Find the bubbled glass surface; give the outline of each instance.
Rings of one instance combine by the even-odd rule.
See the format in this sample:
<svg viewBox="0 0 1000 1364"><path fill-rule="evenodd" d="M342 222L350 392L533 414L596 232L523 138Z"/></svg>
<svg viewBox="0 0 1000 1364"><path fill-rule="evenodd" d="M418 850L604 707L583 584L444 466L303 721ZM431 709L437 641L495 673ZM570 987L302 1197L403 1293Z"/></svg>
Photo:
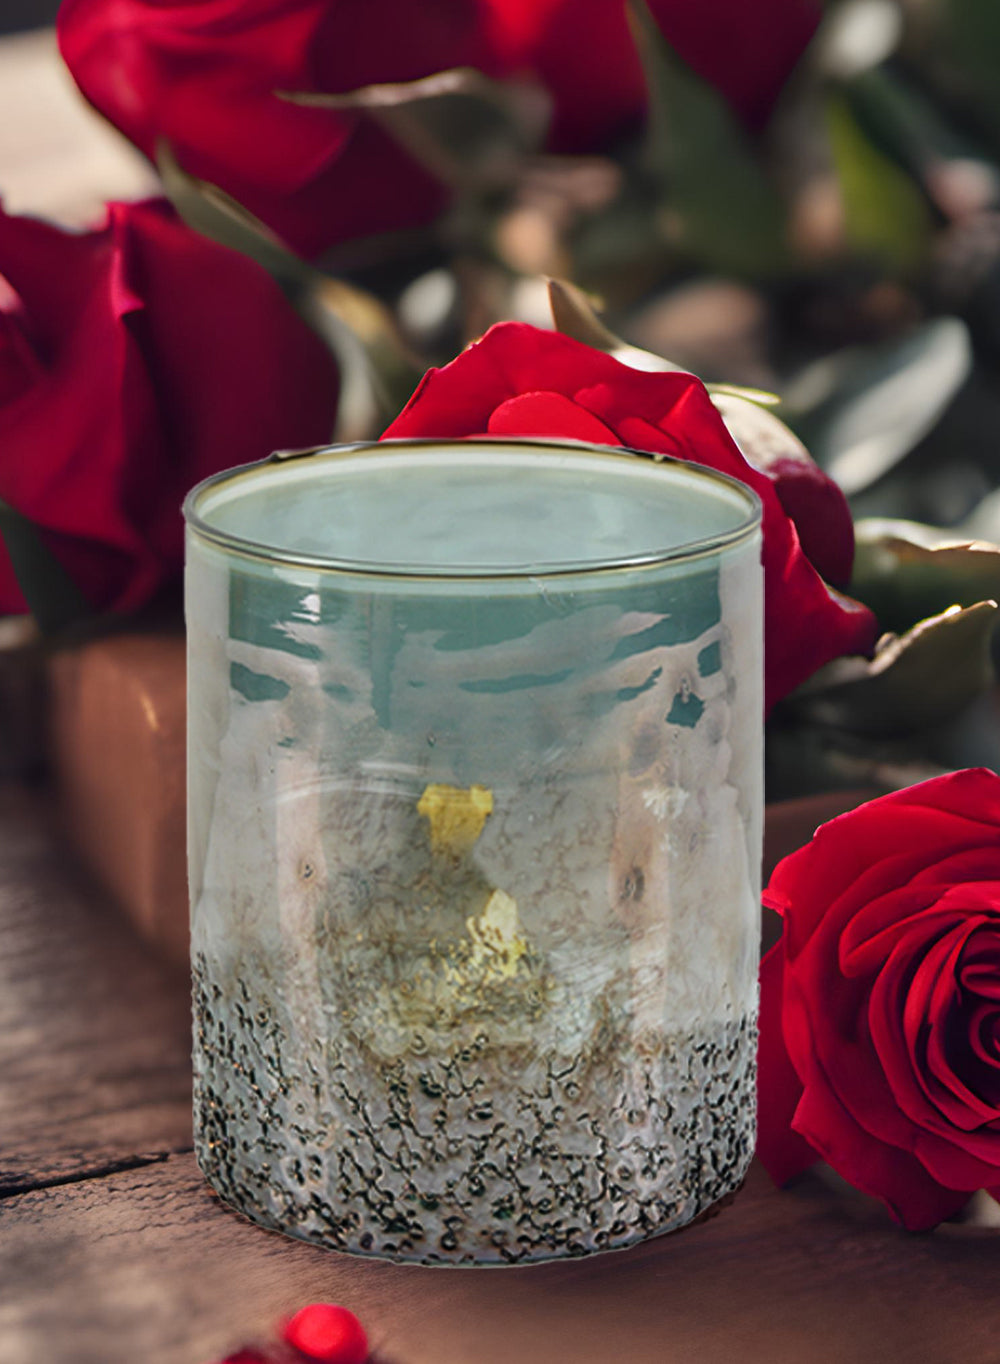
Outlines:
<svg viewBox="0 0 1000 1364"><path fill-rule="evenodd" d="M194 988L196 1145L202 1171L221 1195L260 1223L338 1249L425 1262L510 1263L619 1247L685 1224L739 1185L752 1153L761 804L761 577L756 506L740 487L683 466L598 450L465 442L342 451L248 469L197 489L188 503L189 842Z"/></svg>

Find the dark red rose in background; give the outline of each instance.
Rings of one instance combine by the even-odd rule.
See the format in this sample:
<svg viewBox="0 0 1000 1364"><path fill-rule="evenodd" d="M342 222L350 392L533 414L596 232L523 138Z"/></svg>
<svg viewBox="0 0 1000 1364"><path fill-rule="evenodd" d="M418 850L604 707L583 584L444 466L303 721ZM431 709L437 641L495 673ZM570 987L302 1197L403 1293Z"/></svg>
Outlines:
<svg viewBox="0 0 1000 1364"><path fill-rule="evenodd" d="M0 287L6 279L9 293L0 300L0 498L31 519L94 607L128 610L141 605L182 568L181 504L188 488L213 471L266 456L274 448L329 439L336 408L337 374L324 347L296 316L270 277L256 264L191 232L163 203L111 206L105 229L82 235L0 212ZM0 614L25 609L8 560L0 546Z"/></svg>
<svg viewBox="0 0 1000 1364"><path fill-rule="evenodd" d="M748 464L734 443L700 380L687 373L643 373L566 336L518 323L500 323L443 369L429 370L399 417L385 430L384 437L461 437L480 434L569 438L666 454L728 473L756 490L763 503L765 598L765 697L768 708L822 665L840 654L870 652L877 634L876 622L868 609L828 588L802 551L795 526L783 508L771 480ZM829 515L848 515L840 494L830 500Z"/></svg>
<svg viewBox="0 0 1000 1364"><path fill-rule="evenodd" d="M645 107L645 83L626 20L624 0L490 0L497 18L497 45L506 64L536 72L556 99L552 147L568 151L592 150L607 144L611 137L640 116ZM748 126L755 129L763 125L792 69L814 33L822 10L816 0L759 0L755 3L736 3L732 0L648 0L650 10L669 44L692 69L718 89Z"/></svg>
<svg viewBox="0 0 1000 1364"><path fill-rule="evenodd" d="M857 1188L883 1199L898 1220L911 1229L925 1229L956 1212L980 1187L1000 1196L1000 777L982 768L950 774L867 803L819 828L810 843L777 865L763 899L784 916L784 936L762 961L758 1152L772 1175L781 1183L821 1157Z"/></svg>
<svg viewBox="0 0 1000 1364"><path fill-rule="evenodd" d="M280 97L280 92L342 93L370 83L412 80L457 65L472 65L492 74L496 59L486 36L478 0L256 0L64 0L57 17L61 53L86 98L149 156L154 156L158 139L167 139L184 169L221 187L263 220L291 246L309 257L342 240L430 221L444 204L444 190L369 118L352 113L299 107Z"/></svg>

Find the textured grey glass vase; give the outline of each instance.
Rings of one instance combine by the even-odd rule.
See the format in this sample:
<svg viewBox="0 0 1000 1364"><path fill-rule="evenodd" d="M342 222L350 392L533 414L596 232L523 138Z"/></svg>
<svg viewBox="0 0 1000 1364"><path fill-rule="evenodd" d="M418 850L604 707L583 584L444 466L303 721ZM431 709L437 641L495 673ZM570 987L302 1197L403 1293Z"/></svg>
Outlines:
<svg viewBox="0 0 1000 1364"><path fill-rule="evenodd" d="M202 485L188 497L189 843L195 1030L195 1133L200 1168L220 1195L259 1223L337 1249L429 1263L512 1263L617 1248L685 1224L740 1185L753 1149L762 747L762 584L758 501L741 485L699 468L586 446L481 440L336 449L231 471Z"/></svg>

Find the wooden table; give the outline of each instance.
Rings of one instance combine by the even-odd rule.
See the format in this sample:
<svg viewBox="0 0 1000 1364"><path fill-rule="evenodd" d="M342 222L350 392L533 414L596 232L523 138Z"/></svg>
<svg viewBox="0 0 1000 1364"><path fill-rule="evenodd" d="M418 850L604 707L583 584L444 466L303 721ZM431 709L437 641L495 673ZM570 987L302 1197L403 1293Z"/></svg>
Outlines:
<svg viewBox="0 0 1000 1364"><path fill-rule="evenodd" d="M811 1177L780 1193L756 1167L734 1204L708 1223L624 1252L524 1268L483 1270L400 1267L323 1251L259 1229L220 1203L201 1180L190 1147L187 981L163 967L66 857L44 792L0 786L0 1361L7 1364L204 1364L242 1343L268 1336L277 1318L310 1300L339 1300L360 1314L369 1331L378 1364L846 1364L877 1359L878 1364L992 1364L1000 1358L1000 1235L952 1227L916 1237L897 1230L876 1204Z"/></svg>
<svg viewBox="0 0 1000 1364"><path fill-rule="evenodd" d="M911 1237L893 1227L878 1205L810 1177L779 1193L756 1167L734 1205L705 1225L626 1251L584 1260L505 1270L428 1270L351 1259L262 1231L222 1205L202 1182L191 1151L188 983L159 963L69 860L44 793L0 786L0 1364L206 1364L242 1343L268 1336L278 1317L313 1299L341 1301L363 1317L379 1364L854 1364L995 1364L1000 1358L1000 1236L953 1228ZM74 225L93 219L102 199L148 192L153 182L141 159L84 109L59 65L51 32L0 42L0 164L8 210L47 214Z"/></svg>

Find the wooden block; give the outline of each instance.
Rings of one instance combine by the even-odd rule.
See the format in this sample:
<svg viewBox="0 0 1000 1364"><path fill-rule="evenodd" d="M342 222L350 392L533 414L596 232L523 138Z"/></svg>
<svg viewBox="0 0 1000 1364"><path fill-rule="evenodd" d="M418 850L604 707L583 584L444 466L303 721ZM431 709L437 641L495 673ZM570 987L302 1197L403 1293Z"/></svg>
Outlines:
<svg viewBox="0 0 1000 1364"><path fill-rule="evenodd" d="M0 782L0 1215L12 1194L155 1161L191 1145L190 1012L186 974L169 968L137 939L67 852L49 791ZM3 1327L4 1288L0 1288L0 1358L7 1364Z"/></svg>
<svg viewBox="0 0 1000 1364"><path fill-rule="evenodd" d="M92 871L147 938L175 963L187 962L189 947L186 865L185 728L185 654L183 633L120 634L56 652L49 661L50 738L53 770L61 809L70 839Z"/></svg>

